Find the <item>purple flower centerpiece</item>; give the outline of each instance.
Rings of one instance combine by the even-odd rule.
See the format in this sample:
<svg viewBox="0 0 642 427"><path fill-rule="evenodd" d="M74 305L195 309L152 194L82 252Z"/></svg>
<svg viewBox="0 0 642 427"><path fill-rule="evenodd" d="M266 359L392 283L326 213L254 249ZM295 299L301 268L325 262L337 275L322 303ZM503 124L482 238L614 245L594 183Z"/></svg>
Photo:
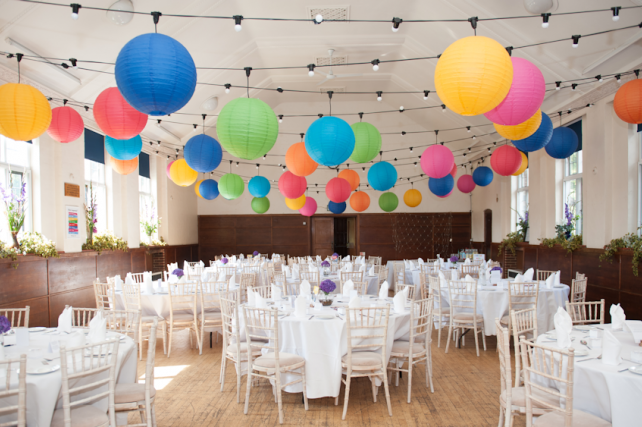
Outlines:
<svg viewBox="0 0 642 427"><path fill-rule="evenodd" d="M254 255L255 257L259 255L259 252L258 251L254 251L253 253L253 257Z"/></svg>
<svg viewBox="0 0 642 427"><path fill-rule="evenodd" d="M11 325L7 317L2 315L0 315L0 334L3 334L10 331L11 327Z"/></svg>
<svg viewBox="0 0 642 427"><path fill-rule="evenodd" d="M456 256L451 256L449 259L449 260L451 263L455 263L459 261L459 258Z"/></svg>
<svg viewBox="0 0 642 427"><path fill-rule="evenodd" d="M221 261L224 265L228 263L229 260L228 259L224 257L224 258L221 259Z"/></svg>
<svg viewBox="0 0 642 427"><path fill-rule="evenodd" d="M501 267L497 266L493 267L490 271L492 272L493 271L499 271L501 273L503 271Z"/></svg>
<svg viewBox="0 0 642 427"><path fill-rule="evenodd" d="M176 269L171 273L174 275L180 278L184 276L184 271L181 269Z"/></svg>
<svg viewBox="0 0 642 427"><path fill-rule="evenodd" d="M332 304L332 300L328 298L328 294L332 292L336 289L336 284L331 280L327 279L323 281L322 281L319 286L319 290L325 294L325 298L321 301L322 305L327 306L331 305Z"/></svg>
<svg viewBox="0 0 642 427"><path fill-rule="evenodd" d="M330 267L330 263L326 260L327 261L323 261L321 264L322 267Z"/></svg>
<svg viewBox="0 0 642 427"><path fill-rule="evenodd" d="M330 272L330 263L326 260L321 263L321 267L323 267L323 275L325 276L329 276Z"/></svg>

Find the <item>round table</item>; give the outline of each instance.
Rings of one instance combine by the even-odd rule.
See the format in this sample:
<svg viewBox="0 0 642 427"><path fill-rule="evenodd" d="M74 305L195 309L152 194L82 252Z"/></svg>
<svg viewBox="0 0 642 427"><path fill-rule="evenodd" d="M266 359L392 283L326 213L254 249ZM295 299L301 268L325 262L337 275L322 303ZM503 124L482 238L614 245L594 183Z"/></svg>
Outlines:
<svg viewBox="0 0 642 427"><path fill-rule="evenodd" d="M610 422L615 427L633 426L640 425L642 418L642 376L627 371L617 372L623 369L633 366L642 366L630 361L632 352L642 350L634 341L632 334L628 331L613 331L610 325L595 325L596 329L610 330L622 345L620 355L623 359L619 366L604 365L597 357L602 353L602 349L591 346L591 350L578 342L590 334L586 331L581 331L574 328L570 336L576 338L572 342L576 349L588 349L589 355L585 357L575 357L574 370L573 404L574 408L591 414ZM556 342L550 340L543 334L539 334L537 342L546 346L557 347ZM536 382L548 387L556 387L547 380L538 376L531 379Z"/></svg>
<svg viewBox="0 0 642 427"><path fill-rule="evenodd" d="M61 391L62 379L61 370L59 369L51 373L38 375L27 375L27 426L47 426L51 424L54 410L62 408L62 398ZM47 358L49 365L60 364L60 356L55 354L47 354L50 342L54 341L67 342L74 334L59 334L54 327L41 332L29 332L30 341L28 346L20 346L16 345L5 347L5 354L7 358L16 358L23 354L29 355L29 349L40 349ZM136 346L130 337L126 337L120 341L117 359L117 383L132 383L136 380L137 358ZM108 406L107 398L91 403L95 406L107 412ZM11 381L11 388L18 388L18 378L12 364ZM0 423L7 422L11 419L15 420L15 413L10 415L0 416ZM0 400L0 407L17 404L17 399L10 401ZM4 374L0 374L0 391L5 390L6 381ZM120 337L121 334L107 331L107 338ZM42 360L28 359L28 364L42 364ZM74 333L86 333L88 329L74 328ZM90 382L95 379L84 377L83 381ZM72 401L77 400L72 396Z"/></svg>

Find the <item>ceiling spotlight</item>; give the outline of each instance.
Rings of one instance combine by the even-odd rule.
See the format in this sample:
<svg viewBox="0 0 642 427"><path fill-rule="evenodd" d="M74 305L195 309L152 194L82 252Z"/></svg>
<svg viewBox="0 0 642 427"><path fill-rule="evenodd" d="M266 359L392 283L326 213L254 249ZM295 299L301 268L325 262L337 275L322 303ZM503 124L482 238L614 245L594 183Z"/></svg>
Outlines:
<svg viewBox="0 0 642 427"><path fill-rule="evenodd" d="M559 81L556 81L555 84L556 84L556 88L554 89L559 90L561 89L561 83L563 82Z"/></svg>
<svg viewBox="0 0 642 427"><path fill-rule="evenodd" d="M161 144L161 141L159 140L158 139L157 143L160 147Z"/></svg>
<svg viewBox="0 0 642 427"><path fill-rule="evenodd" d="M129 0L119 0L112 4L107 12L107 17L115 24L120 26L128 24L133 18L134 14L133 15L134 8L132 2Z"/></svg>
<svg viewBox="0 0 642 427"><path fill-rule="evenodd" d="M266 155L264 155L263 157L264 161L266 159Z"/></svg>
<svg viewBox="0 0 642 427"><path fill-rule="evenodd" d="M613 13L612 20L614 21L618 21L619 19L619 12L621 8L620 6L615 6L617 7L611 7L611 9Z"/></svg>
<svg viewBox="0 0 642 427"><path fill-rule="evenodd" d="M403 22L403 19L395 17L395 18L392 19L392 25L393 23L392 30L393 32L397 32L401 23Z"/></svg>
<svg viewBox="0 0 642 427"><path fill-rule="evenodd" d="M234 28L236 32L240 32L242 30L241 21L243 20L243 16L239 15L234 15L233 18L235 22L235 24Z"/></svg>
<svg viewBox="0 0 642 427"><path fill-rule="evenodd" d="M417 162L414 162L414 167L417 167Z"/></svg>
<svg viewBox="0 0 642 427"><path fill-rule="evenodd" d="M280 115L278 116L279 122L280 123L284 122L283 121L283 115Z"/></svg>
<svg viewBox="0 0 642 427"><path fill-rule="evenodd" d="M372 61L371 62L373 66L373 71L378 71L379 69L379 65L380 61L379 59L375 59Z"/></svg>
<svg viewBox="0 0 642 427"><path fill-rule="evenodd" d="M230 93L231 83L230 85L229 83L224 85L225 87L225 93L228 94Z"/></svg>
<svg viewBox="0 0 642 427"><path fill-rule="evenodd" d="M549 26L549 17L552 15L549 13L543 13L541 14L542 18L542 28L548 28Z"/></svg>
<svg viewBox="0 0 642 427"><path fill-rule="evenodd" d="M313 77L315 73L314 72L315 65L314 64L310 64L306 67L309 69L308 75L311 77Z"/></svg>
<svg viewBox="0 0 642 427"><path fill-rule="evenodd" d="M469 153L472 149L471 147L468 147L468 148Z"/></svg>
<svg viewBox="0 0 642 427"><path fill-rule="evenodd" d="M494 144L496 147L497 143L498 142L493 142L493 146Z"/></svg>
<svg viewBox="0 0 642 427"><path fill-rule="evenodd" d="M177 155L179 153L179 149L177 148L175 150Z"/></svg>
<svg viewBox="0 0 642 427"><path fill-rule="evenodd" d="M464 158L467 154L468 153L463 153Z"/></svg>
<svg viewBox="0 0 642 427"><path fill-rule="evenodd" d="M410 147L410 152L413 153L413 147Z"/></svg>
<svg viewBox="0 0 642 427"><path fill-rule="evenodd" d="M572 38L572 46L573 48L577 48L579 44L579 40L581 37L581 35L573 35Z"/></svg>
<svg viewBox="0 0 642 427"><path fill-rule="evenodd" d="M424 95L423 99L426 100L428 99L430 92L430 90L424 90Z"/></svg>
<svg viewBox="0 0 642 427"><path fill-rule="evenodd" d="M259 164L256 164L256 169L259 169Z"/></svg>
<svg viewBox="0 0 642 427"><path fill-rule="evenodd" d="M286 169L286 168L284 165L282 169L284 172Z"/></svg>
<svg viewBox="0 0 642 427"><path fill-rule="evenodd" d="M376 92L377 94L377 101L382 101L382 91L378 91Z"/></svg>
<svg viewBox="0 0 642 427"><path fill-rule="evenodd" d="M82 6L81 5L76 3L69 4L71 5L72 11L71 17L75 20L77 20L79 15L79 10Z"/></svg>
<svg viewBox="0 0 642 427"><path fill-rule="evenodd" d="M72 68L76 69L77 67L77 59L75 58L70 58L69 60L72 65Z"/></svg>
<svg viewBox="0 0 642 427"><path fill-rule="evenodd" d="M197 132L197 124L193 124L194 129L193 132Z"/></svg>
<svg viewBox="0 0 642 427"><path fill-rule="evenodd" d="M447 108L446 109L446 105L444 104L441 105L442 111L442 113L445 113Z"/></svg>
<svg viewBox="0 0 642 427"><path fill-rule="evenodd" d="M490 152L491 151L491 147L488 147L488 151Z"/></svg>

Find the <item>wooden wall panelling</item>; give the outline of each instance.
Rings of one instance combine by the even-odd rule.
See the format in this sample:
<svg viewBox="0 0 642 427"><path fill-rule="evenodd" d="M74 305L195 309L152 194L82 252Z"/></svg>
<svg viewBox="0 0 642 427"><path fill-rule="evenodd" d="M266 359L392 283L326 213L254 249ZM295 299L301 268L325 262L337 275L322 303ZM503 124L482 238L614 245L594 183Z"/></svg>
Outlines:
<svg viewBox="0 0 642 427"><path fill-rule="evenodd" d="M51 258L48 260L49 268L49 293L53 294L70 291L92 285L97 277L97 256L93 253L83 253L82 256L70 256L64 253L59 259ZM104 280L106 276L101 277Z"/></svg>
<svg viewBox="0 0 642 427"><path fill-rule="evenodd" d="M145 248L141 248L137 249L130 249L131 255L131 262L132 268L131 273L138 273L146 271L151 271L151 265L149 269L146 268L146 252L147 252Z"/></svg>
<svg viewBox="0 0 642 427"><path fill-rule="evenodd" d="M64 309L66 305L85 308L95 308L96 305L93 286L94 285L68 292L49 295L50 327L56 327L58 324L58 318Z"/></svg>
<svg viewBox="0 0 642 427"><path fill-rule="evenodd" d="M22 300L18 302L14 302L7 304L3 304L0 308L23 308L27 306L30 306L29 323L29 327L49 327L50 323L49 308L49 296L45 295L37 298Z"/></svg>
<svg viewBox="0 0 642 427"><path fill-rule="evenodd" d="M15 263L8 259L4 259L0 260L0 304L4 305L23 300L31 299L48 295L47 272L47 260L39 257L31 256L25 256L23 257L18 257L18 264L17 268L12 267Z"/></svg>
<svg viewBox="0 0 642 427"><path fill-rule="evenodd" d="M98 277L101 281L106 279L109 276L119 275L124 279L128 272L132 272L132 256L130 252L118 251L105 251L96 257L97 273L96 277Z"/></svg>

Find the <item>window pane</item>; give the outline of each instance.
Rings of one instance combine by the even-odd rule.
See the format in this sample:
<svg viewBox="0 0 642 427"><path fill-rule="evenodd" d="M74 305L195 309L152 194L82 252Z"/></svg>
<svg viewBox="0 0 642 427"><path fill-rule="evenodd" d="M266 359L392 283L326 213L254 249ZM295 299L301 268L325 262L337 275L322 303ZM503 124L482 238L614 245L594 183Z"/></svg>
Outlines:
<svg viewBox="0 0 642 427"><path fill-rule="evenodd" d="M141 176L139 176L139 191L142 193L146 193L150 194L151 192L151 180L148 178Z"/></svg>
<svg viewBox="0 0 642 427"><path fill-rule="evenodd" d="M582 232L582 178L575 179L564 181L564 200L573 216L579 215L580 219L576 223L576 227L575 234L581 234Z"/></svg>
<svg viewBox="0 0 642 427"><path fill-rule="evenodd" d="M522 218L524 218L527 211L528 211L529 201L529 192L527 191L521 191L517 192L517 211Z"/></svg>
<svg viewBox="0 0 642 427"><path fill-rule="evenodd" d="M529 169L526 169L522 174L518 176L518 189L520 188L524 188L529 186Z"/></svg>
<svg viewBox="0 0 642 427"><path fill-rule="evenodd" d="M6 149L6 162L12 165L23 167L29 167L29 150L31 145L25 142L18 141L14 141L4 137L4 141Z"/></svg>
<svg viewBox="0 0 642 427"><path fill-rule="evenodd" d="M104 173L104 165L100 163L85 159L85 181L100 184L105 184Z"/></svg>

